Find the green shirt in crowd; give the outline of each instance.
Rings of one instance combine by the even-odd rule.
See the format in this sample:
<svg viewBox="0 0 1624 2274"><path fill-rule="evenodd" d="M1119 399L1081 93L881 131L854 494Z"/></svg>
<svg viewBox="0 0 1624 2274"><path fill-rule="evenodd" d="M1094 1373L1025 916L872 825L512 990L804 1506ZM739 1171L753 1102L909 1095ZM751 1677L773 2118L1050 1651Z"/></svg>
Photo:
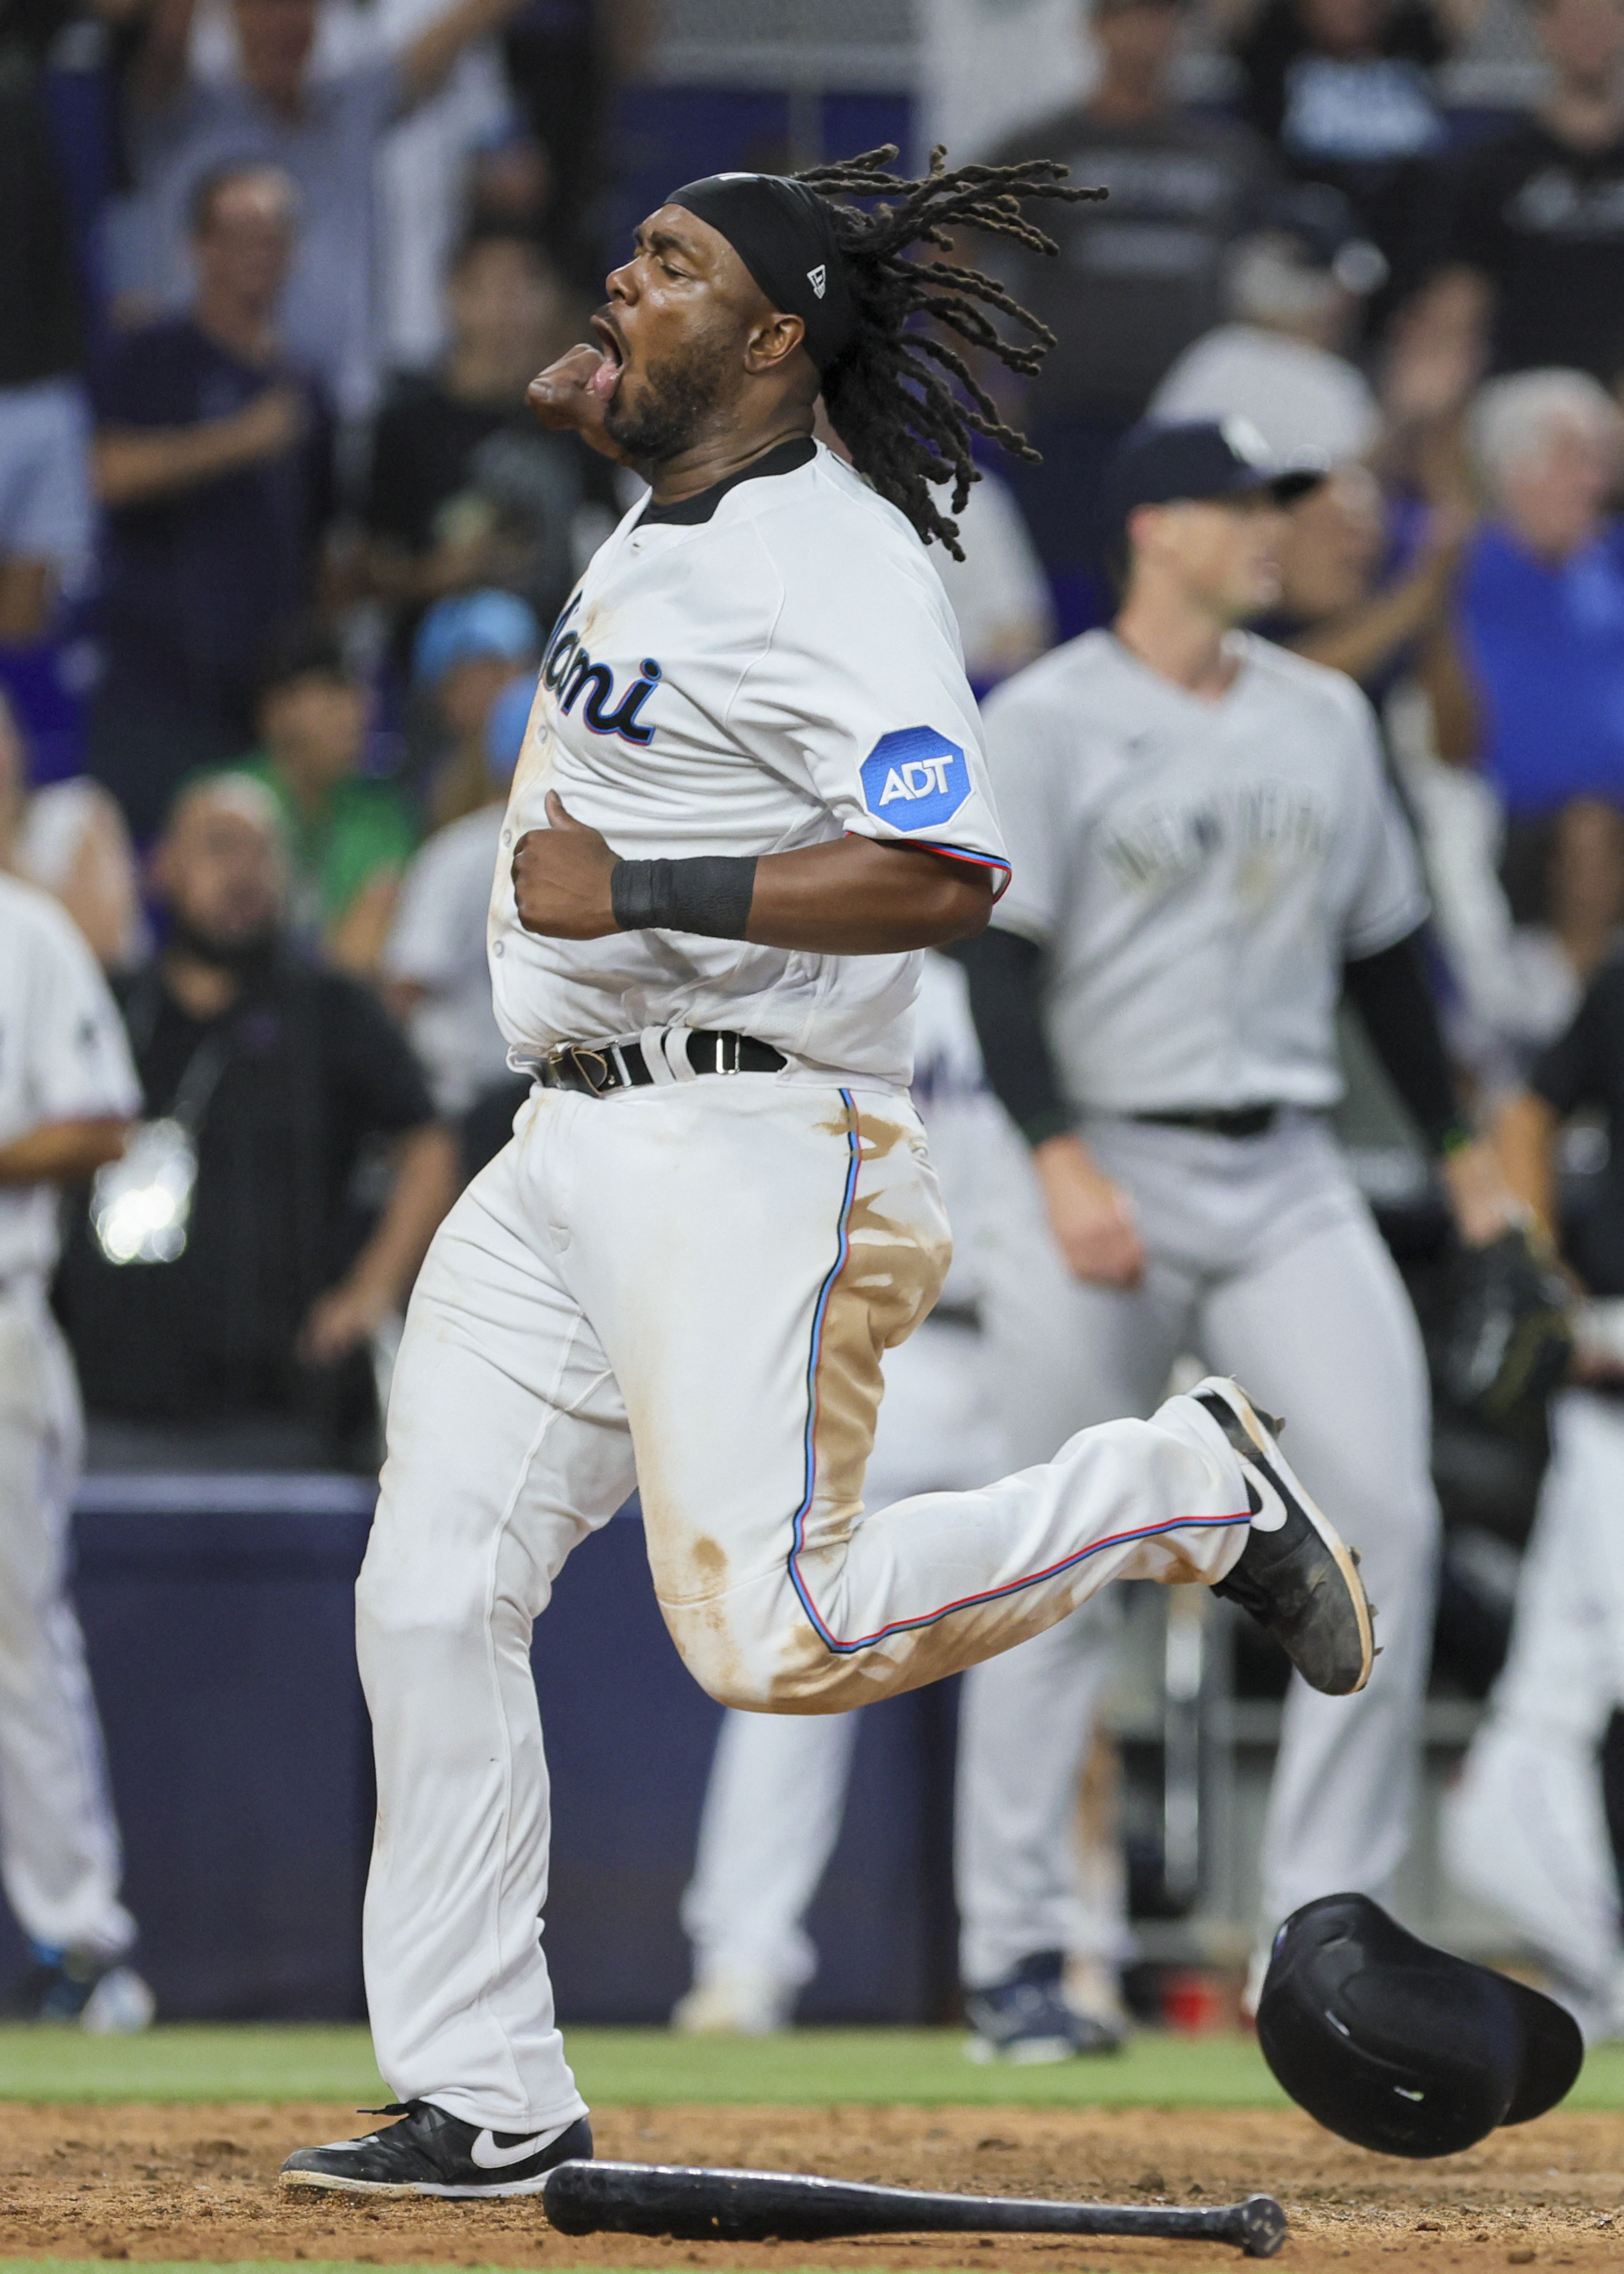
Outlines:
<svg viewBox="0 0 1624 2274"><path fill-rule="evenodd" d="M405 868L416 848L418 832L410 804L390 782L351 774L336 783L316 811L297 802L267 753L259 750L230 769L259 779L273 793L283 818L294 870L295 920L301 928L325 931L341 922L357 895L380 872L397 874Z"/></svg>

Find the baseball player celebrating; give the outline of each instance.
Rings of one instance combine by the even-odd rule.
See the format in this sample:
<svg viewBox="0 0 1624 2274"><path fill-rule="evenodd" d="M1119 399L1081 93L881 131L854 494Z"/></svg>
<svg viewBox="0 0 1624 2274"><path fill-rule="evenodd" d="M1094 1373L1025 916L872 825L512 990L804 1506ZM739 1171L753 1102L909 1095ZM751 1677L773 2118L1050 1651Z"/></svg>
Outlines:
<svg viewBox="0 0 1624 2274"><path fill-rule="evenodd" d="M59 1192L119 1155L141 1099L117 1010L86 941L54 898L0 871L0 1868L11 1908L31 1943L34 1964L19 2003L31 2017L77 2021L94 2029L139 2029L152 2015L151 1992L123 1960L135 1939L135 1925L119 1901L120 1844L103 1779L102 1742L77 1620L66 1592L71 1506L83 1428L72 1365L49 1310L47 1289L57 1253Z"/></svg>
<svg viewBox="0 0 1624 2274"><path fill-rule="evenodd" d="M1425 903L1410 835L1386 785L1373 715L1354 682L1236 629L1274 599L1284 505L1316 477L1274 472L1254 432L1231 422L1140 428L1118 449L1107 493L1126 583L1116 624L1064 646L1004 684L987 706L989 762L1014 870L989 933L966 951L988 1075L1029 1139L1069 1285L1071 1426L1152 1408L1181 1352L1242 1373L1292 1425L1294 1456L1358 1545L1372 1599L1383 1610L1381 1663L1357 1704L1335 1706L1293 1685L1261 1858L1265 1936L1303 1901L1342 1888L1381 1893L1407 1843L1430 1641L1438 1517L1430 1475L1427 1382L1417 1328L1397 1273L1320 1118L1341 1091L1332 1019L1345 983L1397 1088L1436 1154L1464 1238L1492 1239L1515 1210L1488 1148L1463 1128L1419 956ZM1064 1761L1059 1728L1046 1744L1049 1686L1034 1679L1029 1696L1034 1762Z"/></svg>
<svg viewBox="0 0 1624 2274"><path fill-rule="evenodd" d="M1115 1577L1222 1583L1259 1613L1319 1688L1352 1692L1372 1662L1368 1609L1348 1551L1300 1490L1245 1395L1215 1378L1156 1412L1074 1435L1051 1463L976 1491L914 1496L866 1516L861 1501L886 1348L904 1339L935 1301L949 1258L945 1221L906 1086L919 950L981 930L1007 871L951 617L920 537L951 537L925 478L970 478L966 419L941 372L959 358L917 316L993 348L999 287L953 262L905 258L955 223L1036 237L1014 198L1064 192L1049 162L895 181L883 154L796 178L721 176L680 188L641 228L594 333L533 384L538 410L638 466L651 491L598 551L553 633L511 797L489 929L495 1002L515 1060L537 1074L511 1142L453 1209L417 1280L394 1381L379 1510L357 1593L358 1653L375 1734L379 1810L364 1939L374 2044L404 2121L289 2159L293 2184L471 2195L535 2191L551 2164L591 2151L583 2105L565 2059L537 1928L546 1890L547 1791L530 1637L568 1552L639 1486L655 1591L677 1648L713 1697L758 1711L837 1712L970 1666L1054 1623ZM819 390L853 467L811 439ZM979 391L973 419L1006 435Z"/></svg>

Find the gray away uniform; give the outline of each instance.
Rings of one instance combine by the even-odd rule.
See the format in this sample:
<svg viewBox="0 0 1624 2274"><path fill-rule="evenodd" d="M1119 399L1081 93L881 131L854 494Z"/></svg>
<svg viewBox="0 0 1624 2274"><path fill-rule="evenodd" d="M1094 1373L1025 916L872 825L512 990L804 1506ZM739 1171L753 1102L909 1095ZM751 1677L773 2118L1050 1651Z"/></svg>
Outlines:
<svg viewBox="0 0 1624 2274"><path fill-rule="evenodd" d="M1408 1845L1430 1642L1439 1517L1430 1478L1428 1392L1417 1329L1403 1286L1320 1116L1341 1093L1333 1026L1342 963L1378 953L1411 933L1426 915L1412 843L1385 779L1370 705L1350 679L1237 634L1238 674L1221 701L1202 700L1152 671L1102 630L1056 650L992 695L985 714L993 782L1014 874L994 923L1041 944L1048 957L1045 1029L1064 1097L1101 1169L1132 1196L1148 1259L1142 1285L1130 1291L1073 1281L1056 1253L1031 1298L1046 1321L1049 1363L1029 1373L1012 1454L1029 1460L1081 1425L1153 1410L1176 1357L1192 1352L1289 1419L1291 1460L1363 1560L1384 1649L1367 1690L1351 1700L1317 1697L1293 1677L1262 1853L1262 1934L1307 1899L1342 1888L1383 1893ZM1029 1757L1071 1776L1074 1753L1066 1691L1042 1662L1100 1646L1075 1619L1005 1661L1006 1679L1026 1672ZM1137 1114L1276 1106L1265 1133L1237 1138L1146 1123Z"/></svg>

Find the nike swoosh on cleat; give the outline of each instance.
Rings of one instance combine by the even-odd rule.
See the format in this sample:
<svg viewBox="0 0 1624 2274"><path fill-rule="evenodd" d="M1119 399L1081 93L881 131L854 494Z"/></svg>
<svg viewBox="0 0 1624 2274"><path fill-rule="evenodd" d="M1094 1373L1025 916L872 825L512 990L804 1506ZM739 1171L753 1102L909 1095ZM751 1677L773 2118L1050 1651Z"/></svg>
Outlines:
<svg viewBox="0 0 1624 2274"><path fill-rule="evenodd" d="M487 2128L478 2132L470 2150L471 2161L482 2169L497 2170L519 2163L538 2153L546 2143L549 2135L539 2135L507 2148L497 2147L492 2131Z"/></svg>

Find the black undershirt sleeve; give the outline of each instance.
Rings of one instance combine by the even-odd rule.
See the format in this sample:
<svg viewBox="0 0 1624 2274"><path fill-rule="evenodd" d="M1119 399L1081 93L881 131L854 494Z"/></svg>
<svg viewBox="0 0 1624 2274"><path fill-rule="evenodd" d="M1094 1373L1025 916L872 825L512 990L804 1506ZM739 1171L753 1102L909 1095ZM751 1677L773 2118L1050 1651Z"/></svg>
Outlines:
<svg viewBox="0 0 1624 2274"><path fill-rule="evenodd" d="M1417 930L1386 950L1344 965L1344 990L1361 1017L1372 1048L1431 1153L1436 1156L1457 1149L1470 1136L1446 1052L1435 1005L1426 979L1422 930Z"/></svg>
<svg viewBox="0 0 1624 2274"><path fill-rule="evenodd" d="M1032 1146L1071 1128L1075 1118L1064 1101L1044 1030L1041 998L1045 952L1030 939L995 928L947 950L966 971L971 1006L989 1084Z"/></svg>

